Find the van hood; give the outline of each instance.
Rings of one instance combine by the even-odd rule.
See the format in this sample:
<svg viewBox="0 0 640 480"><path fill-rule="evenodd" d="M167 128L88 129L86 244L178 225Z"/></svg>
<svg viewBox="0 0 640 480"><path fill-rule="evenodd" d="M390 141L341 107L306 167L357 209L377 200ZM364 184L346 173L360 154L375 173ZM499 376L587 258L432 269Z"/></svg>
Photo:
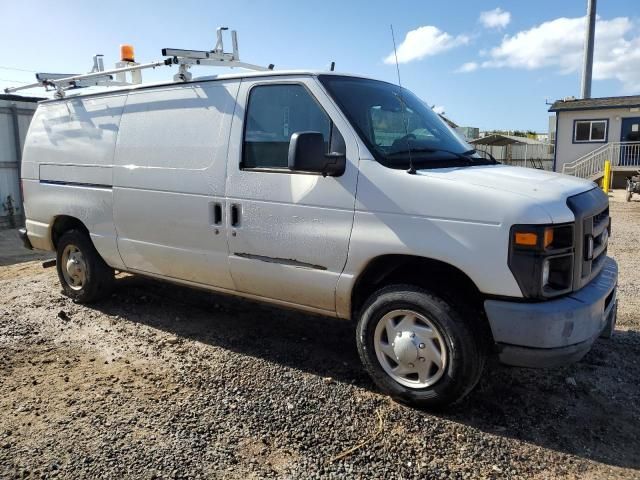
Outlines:
<svg viewBox="0 0 640 480"><path fill-rule="evenodd" d="M596 184L586 180L557 173L538 169L500 165L481 165L477 166L419 170L418 174L456 182L463 182L468 184L523 195L538 200L564 200L568 197L595 188Z"/></svg>

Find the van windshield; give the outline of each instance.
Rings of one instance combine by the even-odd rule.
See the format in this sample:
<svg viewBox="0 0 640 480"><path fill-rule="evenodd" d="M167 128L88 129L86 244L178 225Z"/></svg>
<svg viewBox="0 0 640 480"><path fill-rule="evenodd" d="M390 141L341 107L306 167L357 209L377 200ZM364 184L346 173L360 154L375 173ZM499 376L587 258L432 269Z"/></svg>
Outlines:
<svg viewBox="0 0 640 480"><path fill-rule="evenodd" d="M327 74L318 76L320 80L354 127L378 162L390 168L407 169L411 158L416 168L436 168L491 163L479 156L471 146L464 141L424 102L408 90L386 82Z"/></svg>

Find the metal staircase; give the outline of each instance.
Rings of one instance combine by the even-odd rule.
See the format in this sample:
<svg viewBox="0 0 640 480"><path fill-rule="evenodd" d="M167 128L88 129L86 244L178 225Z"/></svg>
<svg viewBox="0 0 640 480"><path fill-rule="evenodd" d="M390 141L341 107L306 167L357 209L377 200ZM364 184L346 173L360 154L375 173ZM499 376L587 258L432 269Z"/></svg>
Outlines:
<svg viewBox="0 0 640 480"><path fill-rule="evenodd" d="M610 160L613 170L626 170L633 171L640 168L640 142L610 142L603 145L588 153L572 162L563 164L562 173L579 177L595 181L603 177L605 161Z"/></svg>

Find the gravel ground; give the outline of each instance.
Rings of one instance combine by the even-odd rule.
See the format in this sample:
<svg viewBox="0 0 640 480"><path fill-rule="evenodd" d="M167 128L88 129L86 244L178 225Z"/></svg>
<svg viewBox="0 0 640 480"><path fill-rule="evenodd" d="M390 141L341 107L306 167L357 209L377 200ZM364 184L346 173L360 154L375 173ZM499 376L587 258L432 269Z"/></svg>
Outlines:
<svg viewBox="0 0 640 480"><path fill-rule="evenodd" d="M378 393L359 366L351 323L276 309L242 300L182 288L134 276L120 275L113 298L89 308L75 304L61 295L54 269L42 269L38 260L11 264L7 244L1 242L0 281L0 478L433 478L437 479L514 478L640 478L640 248L640 202L623 203L621 191L612 197L613 233L610 251L620 264L620 304L618 330L612 340L600 340L582 362L566 368L545 371L489 366L478 387L462 403L444 412L432 413L401 406Z"/></svg>

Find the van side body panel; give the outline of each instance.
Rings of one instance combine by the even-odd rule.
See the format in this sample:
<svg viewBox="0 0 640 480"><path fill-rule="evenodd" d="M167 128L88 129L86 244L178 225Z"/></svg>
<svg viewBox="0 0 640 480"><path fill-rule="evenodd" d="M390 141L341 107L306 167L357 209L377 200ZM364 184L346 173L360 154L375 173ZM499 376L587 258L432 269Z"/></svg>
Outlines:
<svg viewBox="0 0 640 480"><path fill-rule="evenodd" d="M130 92L126 103L116 150L114 174L114 216L119 236L118 245L126 267L138 271L233 290L234 286L229 273L224 218L215 219L217 209L224 217L226 162L230 126L240 80L176 85Z"/></svg>
<svg viewBox="0 0 640 480"><path fill-rule="evenodd" d="M507 265L509 246L509 229L513 223L550 223L551 219L544 209L532 206L527 198L495 189L478 192L478 187L470 184L455 183L427 174L408 175L406 171L386 168L374 160L361 159L357 202L348 260L338 291L338 316L350 318L350 293L358 276L372 259L385 254L401 254L438 260L453 266L466 273L482 293L520 297L522 293Z"/></svg>
<svg viewBox="0 0 640 480"><path fill-rule="evenodd" d="M31 123L24 149L22 171L27 231L33 247L52 251L51 228L57 216L66 215L79 219L88 229L95 247L107 263L113 267L120 268L124 266L117 250L116 233L113 221L113 204L112 179L113 156L126 94L120 94L101 97L77 98L40 105Z"/></svg>

